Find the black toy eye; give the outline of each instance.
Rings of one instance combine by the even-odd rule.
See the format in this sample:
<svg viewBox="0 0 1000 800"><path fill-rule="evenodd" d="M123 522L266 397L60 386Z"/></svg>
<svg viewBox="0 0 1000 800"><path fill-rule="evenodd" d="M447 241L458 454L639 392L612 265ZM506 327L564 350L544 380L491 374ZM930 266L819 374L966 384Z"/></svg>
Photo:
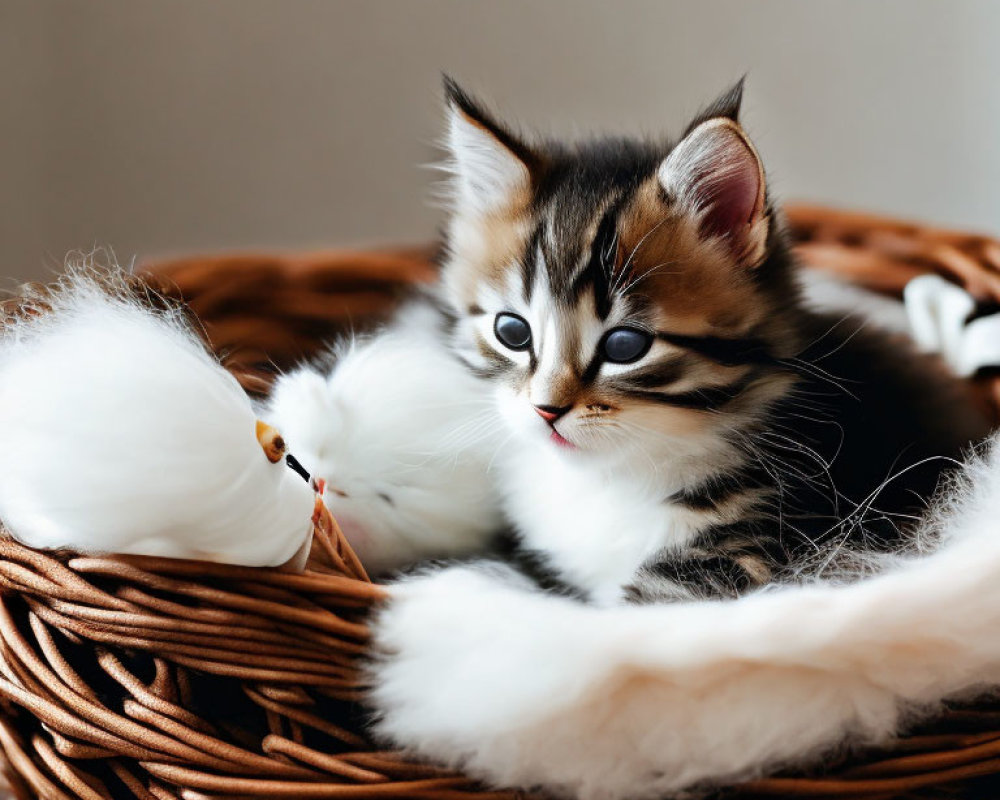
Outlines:
<svg viewBox="0 0 1000 800"><path fill-rule="evenodd" d="M630 328L618 328L611 331L604 337L602 345L602 352L605 359L615 363L629 363L637 361L647 353L652 345L653 337L646 332Z"/></svg>
<svg viewBox="0 0 1000 800"><path fill-rule="evenodd" d="M510 313L501 313L496 316L494 327L494 331L498 340L511 350L520 351L528 349L531 344L531 329L528 323L521 317Z"/></svg>

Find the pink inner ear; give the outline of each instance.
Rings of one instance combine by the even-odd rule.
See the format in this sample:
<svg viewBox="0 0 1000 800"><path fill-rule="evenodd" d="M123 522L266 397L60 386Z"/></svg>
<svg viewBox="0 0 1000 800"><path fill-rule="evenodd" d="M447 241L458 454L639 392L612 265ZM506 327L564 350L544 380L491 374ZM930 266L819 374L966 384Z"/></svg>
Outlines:
<svg viewBox="0 0 1000 800"><path fill-rule="evenodd" d="M692 185L699 206L703 209L702 230L709 235L723 235L732 234L738 237L743 233L744 227L752 223L762 210L762 184L759 164L756 155L738 133L726 128L706 131L706 136L711 137L699 161Z"/></svg>
<svg viewBox="0 0 1000 800"><path fill-rule="evenodd" d="M745 167L728 174L719 184L713 179L712 184L717 184L706 198L707 208L702 224L705 232L714 235L722 235L739 232L741 227L752 222L760 189L759 175L755 163L748 163Z"/></svg>

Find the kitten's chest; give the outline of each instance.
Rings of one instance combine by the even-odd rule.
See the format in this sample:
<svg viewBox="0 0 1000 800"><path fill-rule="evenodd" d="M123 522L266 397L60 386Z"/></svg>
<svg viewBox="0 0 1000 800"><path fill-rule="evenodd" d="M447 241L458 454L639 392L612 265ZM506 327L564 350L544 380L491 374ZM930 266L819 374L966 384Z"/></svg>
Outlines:
<svg viewBox="0 0 1000 800"><path fill-rule="evenodd" d="M547 565L556 571L562 580L589 593L594 600L611 602L620 599L622 587L630 583L638 568L653 555L664 548L683 548L702 528L702 520L665 501L668 491L637 484L622 476L609 475L596 469L577 466L558 455L541 452L530 456L523 454L502 464L507 513L517 529L524 546L545 555Z"/></svg>

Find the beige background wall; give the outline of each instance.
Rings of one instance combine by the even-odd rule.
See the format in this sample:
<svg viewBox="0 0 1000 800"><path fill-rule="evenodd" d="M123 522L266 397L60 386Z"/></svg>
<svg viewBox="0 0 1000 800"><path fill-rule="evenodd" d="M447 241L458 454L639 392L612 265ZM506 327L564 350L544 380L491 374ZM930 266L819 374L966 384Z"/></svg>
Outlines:
<svg viewBox="0 0 1000 800"><path fill-rule="evenodd" d="M743 72L749 71L746 123L759 143L778 193L1000 231L1000 3L927 0L621 0L605 2L574 0L272 0L0 0L0 284L56 268L69 248L113 245L120 260L210 249L317 246L428 238L439 216L427 203L433 142L439 127L439 71L447 70L524 124L551 133L679 130L686 116Z"/></svg>

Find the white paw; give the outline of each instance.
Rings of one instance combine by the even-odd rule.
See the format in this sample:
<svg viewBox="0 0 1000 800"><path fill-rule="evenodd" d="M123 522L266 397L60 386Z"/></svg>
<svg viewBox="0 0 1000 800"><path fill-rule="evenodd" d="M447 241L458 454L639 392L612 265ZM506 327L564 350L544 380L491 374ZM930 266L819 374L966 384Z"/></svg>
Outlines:
<svg viewBox="0 0 1000 800"><path fill-rule="evenodd" d="M621 643L618 629L603 610L537 591L507 567L479 565L449 567L392 585L392 598L372 624L376 659L371 671L370 701L376 712L375 733L386 742L434 762L458 768L493 785L516 788L542 787L551 794L593 800L627 796L610 788L628 755L633 730L623 732L609 724L608 687L602 685Z"/></svg>
<svg viewBox="0 0 1000 800"><path fill-rule="evenodd" d="M539 604L571 611L569 600L539 594L522 576L502 565L482 563L449 567L401 581L391 587L392 598L373 623L375 663L372 669L373 689L370 698L378 714L376 733L439 760L452 761L486 730L493 733L522 724L536 702L550 699L564 676L546 670L546 651L556 644L551 628L555 621L540 619L535 609Z"/></svg>

